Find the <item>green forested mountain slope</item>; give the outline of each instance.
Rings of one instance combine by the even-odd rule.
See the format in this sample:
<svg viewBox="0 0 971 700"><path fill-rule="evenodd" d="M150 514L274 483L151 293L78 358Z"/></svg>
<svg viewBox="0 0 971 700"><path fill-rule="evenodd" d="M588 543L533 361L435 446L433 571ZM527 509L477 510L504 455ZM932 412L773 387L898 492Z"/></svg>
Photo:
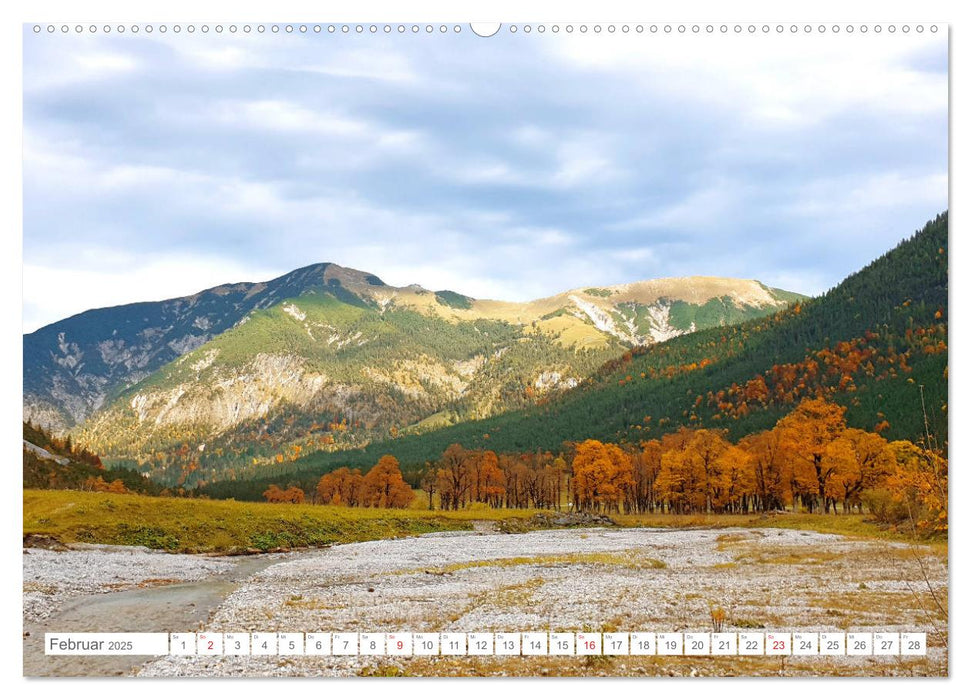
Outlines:
<svg viewBox="0 0 971 700"><path fill-rule="evenodd" d="M770 426L804 396L821 393L846 406L849 424L880 432L888 438L926 441L925 433L940 447L947 442L947 270L948 216L944 212L911 237L819 298L801 302L770 316L732 326L703 330L629 353L609 363L575 389L534 407L484 420L465 423L418 436L403 436L358 450L310 455L294 463L245 474L257 481L213 484L211 494L254 497L262 483L296 474L309 483L322 472L343 465L368 467L383 453L393 454L413 469L437 458L447 445L457 441L467 447L506 451L557 450L564 442L593 437L625 442L657 437L682 425L726 428L734 438ZM928 418L926 431L922 412L921 385Z"/></svg>

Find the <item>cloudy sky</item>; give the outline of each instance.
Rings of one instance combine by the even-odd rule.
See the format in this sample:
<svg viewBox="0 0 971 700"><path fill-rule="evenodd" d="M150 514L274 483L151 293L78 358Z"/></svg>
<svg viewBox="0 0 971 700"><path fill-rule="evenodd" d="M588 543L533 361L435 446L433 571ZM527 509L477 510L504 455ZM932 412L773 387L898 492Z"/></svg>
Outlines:
<svg viewBox="0 0 971 700"><path fill-rule="evenodd" d="M327 261L372 272L391 284L453 289L473 296L525 300L576 287L669 276L712 275L750 278L804 293L820 293L886 250L947 206L947 46L945 32L902 35L718 36L501 32L488 40L470 34L270 34L35 35L26 28L24 55L24 331L90 308L183 295L225 282L265 280L314 262Z"/></svg>

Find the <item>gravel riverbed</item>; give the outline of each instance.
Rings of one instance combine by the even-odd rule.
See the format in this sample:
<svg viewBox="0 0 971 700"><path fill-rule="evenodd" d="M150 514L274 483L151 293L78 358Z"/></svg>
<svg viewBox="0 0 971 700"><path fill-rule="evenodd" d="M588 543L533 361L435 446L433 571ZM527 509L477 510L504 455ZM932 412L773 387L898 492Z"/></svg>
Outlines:
<svg viewBox="0 0 971 700"><path fill-rule="evenodd" d="M523 659L356 657L165 657L146 664L138 673L144 676L311 676L372 674L459 675L703 675L707 673L879 675L946 675L946 651L932 632L947 625L934 609L929 589L946 598L947 571L943 563L927 551L918 553L930 579L926 583L910 547L900 544L857 540L813 532L771 529L668 530L604 529L542 531L519 534L445 533L405 539L345 545L309 553L269 566L242 583L214 613L204 628L212 632L409 631L711 631L711 608L726 610L726 631L753 629L788 631L928 631L930 656L905 662L880 657L812 658L781 662L772 658L738 661L661 657L600 657L595 664L580 657Z"/></svg>
<svg viewBox="0 0 971 700"><path fill-rule="evenodd" d="M38 622L56 615L66 601L84 595L122 590L140 586L153 586L204 579L233 568L236 564L229 558L162 553L143 547L130 547L77 544L63 551L36 548L24 549L23 558L24 622Z"/></svg>
<svg viewBox="0 0 971 700"><path fill-rule="evenodd" d="M358 543L317 550L239 558L165 554L141 548L82 546L63 551L24 550L24 622L37 638L45 630L76 631L100 629L98 620L112 619L114 628L136 631L285 632L502 631L712 631L712 609L725 611L725 631L927 631L930 651L927 657L790 657L521 657L172 656L148 659L62 657L43 657L34 638L25 641L25 667L34 675L247 676L450 675L947 675L946 561L926 548L805 531L745 528L675 530L590 528L507 534L484 532L438 533L419 537ZM136 614L139 624L126 624Z"/></svg>

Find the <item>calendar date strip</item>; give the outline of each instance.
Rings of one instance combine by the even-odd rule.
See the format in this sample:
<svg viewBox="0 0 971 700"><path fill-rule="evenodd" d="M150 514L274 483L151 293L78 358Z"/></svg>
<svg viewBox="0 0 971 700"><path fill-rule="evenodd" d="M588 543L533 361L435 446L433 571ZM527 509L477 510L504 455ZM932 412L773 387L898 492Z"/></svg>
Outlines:
<svg viewBox="0 0 971 700"><path fill-rule="evenodd" d="M668 655L675 656L922 656L927 654L927 634L923 632L746 632L719 633L699 632L402 632L375 633L361 632L119 633L45 633L45 655L216 656L613 656Z"/></svg>

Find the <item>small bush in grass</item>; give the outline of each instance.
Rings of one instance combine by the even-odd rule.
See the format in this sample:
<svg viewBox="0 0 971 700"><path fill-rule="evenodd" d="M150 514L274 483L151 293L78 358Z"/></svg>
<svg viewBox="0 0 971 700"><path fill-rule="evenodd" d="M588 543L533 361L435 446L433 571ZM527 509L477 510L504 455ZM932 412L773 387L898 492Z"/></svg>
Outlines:
<svg viewBox="0 0 971 700"><path fill-rule="evenodd" d="M719 606L710 604L710 616L713 632L718 633L722 632L725 621L727 616L725 610Z"/></svg>

